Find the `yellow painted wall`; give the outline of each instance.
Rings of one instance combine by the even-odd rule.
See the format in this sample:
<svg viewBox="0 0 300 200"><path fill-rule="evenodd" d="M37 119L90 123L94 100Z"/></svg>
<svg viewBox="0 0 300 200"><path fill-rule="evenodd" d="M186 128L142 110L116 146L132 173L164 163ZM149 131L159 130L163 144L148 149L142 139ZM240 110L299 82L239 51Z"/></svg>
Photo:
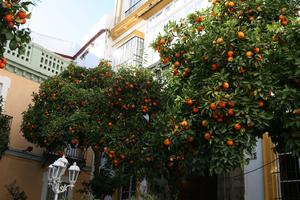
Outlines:
<svg viewBox="0 0 300 200"><path fill-rule="evenodd" d="M11 81L10 86L8 90L4 110L4 114L8 115L13 116L10 134L10 147L22 150L27 148L28 146L35 146L25 140L20 131L20 127L22 120L22 112L27 111L28 105L32 102L32 98L31 94L35 91L38 91L39 85L40 84L30 80L12 73L5 70L0 70L0 76L8 77ZM39 153L42 151L35 147L34 148L33 153Z"/></svg>
<svg viewBox="0 0 300 200"><path fill-rule="evenodd" d="M15 180L17 181L17 185L23 190L24 190L28 197L28 200L40 200L42 185L42 177L44 169L42 168L40 163L35 161L27 160L22 158L18 158L13 156L5 155L0 161L0 200L10 200L9 195L5 187L6 184L9 184Z"/></svg>

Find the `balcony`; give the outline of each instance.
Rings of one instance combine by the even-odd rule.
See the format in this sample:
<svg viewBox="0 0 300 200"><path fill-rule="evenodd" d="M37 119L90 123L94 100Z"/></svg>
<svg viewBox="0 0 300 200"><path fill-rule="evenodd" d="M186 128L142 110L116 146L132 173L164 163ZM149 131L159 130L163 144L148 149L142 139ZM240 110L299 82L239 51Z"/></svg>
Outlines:
<svg viewBox="0 0 300 200"><path fill-rule="evenodd" d="M62 152L70 163L76 162L79 167L82 168L86 166L86 149L81 149L68 145L64 150L64 152ZM51 151L48 151L44 152L44 157L45 159L43 163L43 167L44 167L52 163L56 160L62 156L56 152Z"/></svg>
<svg viewBox="0 0 300 200"><path fill-rule="evenodd" d="M126 17L142 5L146 0L140 0L138 1L131 6L130 8L126 10L124 14L125 14L125 18Z"/></svg>

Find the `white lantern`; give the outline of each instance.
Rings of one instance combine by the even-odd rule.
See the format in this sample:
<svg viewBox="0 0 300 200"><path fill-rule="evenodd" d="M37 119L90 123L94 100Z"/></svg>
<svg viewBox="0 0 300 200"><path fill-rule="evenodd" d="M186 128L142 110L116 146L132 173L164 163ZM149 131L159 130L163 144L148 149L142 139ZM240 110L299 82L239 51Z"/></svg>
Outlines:
<svg viewBox="0 0 300 200"><path fill-rule="evenodd" d="M70 165L69 172L69 181L71 185L72 188L77 180L80 170L80 169L77 165L75 161L71 167Z"/></svg>
<svg viewBox="0 0 300 200"><path fill-rule="evenodd" d="M49 165L48 170L48 181L51 182L53 178L53 165L51 165L53 164Z"/></svg>
<svg viewBox="0 0 300 200"><path fill-rule="evenodd" d="M62 157L57 160L60 161L62 164L63 162L64 168L62 172L62 174L63 176L65 172L69 163L67 159L66 160L65 155L62 156Z"/></svg>
<svg viewBox="0 0 300 200"><path fill-rule="evenodd" d="M52 178L56 180L62 178L60 177L64 174L65 168L65 164L58 160L56 161L52 164L53 169Z"/></svg>

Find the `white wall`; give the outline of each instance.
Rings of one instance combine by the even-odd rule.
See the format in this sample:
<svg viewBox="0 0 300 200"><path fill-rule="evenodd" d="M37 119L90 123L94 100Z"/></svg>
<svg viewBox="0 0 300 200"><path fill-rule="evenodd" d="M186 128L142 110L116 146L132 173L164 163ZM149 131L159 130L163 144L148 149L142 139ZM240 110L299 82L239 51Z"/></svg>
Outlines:
<svg viewBox="0 0 300 200"><path fill-rule="evenodd" d="M206 8L210 5L207 0L175 0L172 2L159 12L157 13L148 20L146 25L145 36L145 51L147 63L148 66L155 63L155 62L159 61L159 57L158 53L153 50L150 46L150 45L155 39L159 34L161 32L163 32L163 28L168 22L169 21L177 21L181 19L181 18L185 18L188 14L198 10Z"/></svg>
<svg viewBox="0 0 300 200"><path fill-rule="evenodd" d="M256 155L256 159L251 160L249 164L248 165L244 167L244 173L251 172L249 171L256 170L250 173L246 174L245 175L245 200L264 200L264 187L263 170L262 145L262 140L258 138L257 144L255 149ZM254 169L259 169L257 170Z"/></svg>

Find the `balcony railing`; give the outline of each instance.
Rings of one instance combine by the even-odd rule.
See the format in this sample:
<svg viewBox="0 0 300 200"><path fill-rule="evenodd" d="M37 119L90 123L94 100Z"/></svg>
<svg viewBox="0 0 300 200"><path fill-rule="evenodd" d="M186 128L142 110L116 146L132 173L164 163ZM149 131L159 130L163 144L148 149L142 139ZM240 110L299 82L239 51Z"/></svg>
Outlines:
<svg viewBox="0 0 300 200"><path fill-rule="evenodd" d="M138 1L134 4L128 9L125 11L125 17L126 17L134 11L143 4L146 0L140 0Z"/></svg>
<svg viewBox="0 0 300 200"><path fill-rule="evenodd" d="M68 145L64 150L64 152L63 153L71 165L74 162L76 162L80 168L84 167L86 164L86 150L81 149L74 147L73 147L70 145ZM62 156L57 153L52 151L48 151L44 153L45 160L44 161L43 166L50 165L48 164L52 163L60 157Z"/></svg>

